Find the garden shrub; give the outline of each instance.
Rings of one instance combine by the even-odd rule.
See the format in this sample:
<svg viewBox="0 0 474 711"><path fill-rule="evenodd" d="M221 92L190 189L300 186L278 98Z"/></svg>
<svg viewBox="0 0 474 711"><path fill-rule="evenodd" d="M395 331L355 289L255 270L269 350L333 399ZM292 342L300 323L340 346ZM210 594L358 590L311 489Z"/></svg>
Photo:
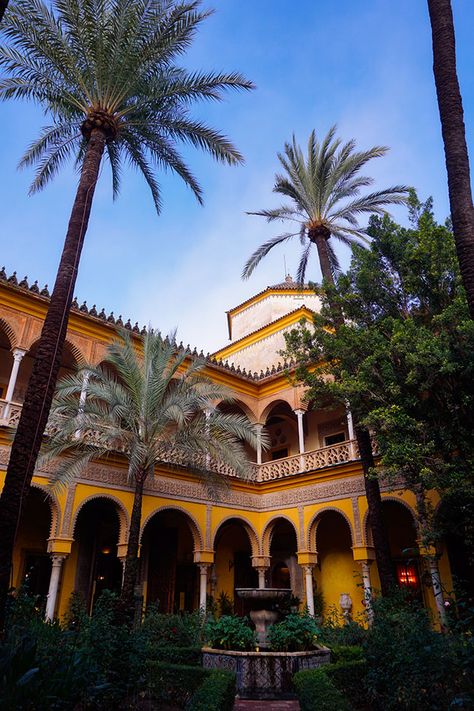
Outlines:
<svg viewBox="0 0 474 711"><path fill-rule="evenodd" d="M320 628L320 641L331 647L335 645L353 646L362 645L366 638L367 634L366 615L362 615L356 620L350 620L346 622L342 614L335 606L331 606L325 616L323 623Z"/></svg>
<svg viewBox="0 0 474 711"><path fill-rule="evenodd" d="M185 707L198 687L202 684L210 672L201 667L195 666L189 666L153 661L148 661L145 666L145 689L148 695L155 701L177 705L181 708Z"/></svg>
<svg viewBox="0 0 474 711"><path fill-rule="evenodd" d="M174 614L169 614L159 613L155 608L151 608L147 613L137 633L142 643L148 644L150 642L158 646L185 647L200 646L202 641L202 635L204 618L201 612L197 611L192 613Z"/></svg>
<svg viewBox="0 0 474 711"><path fill-rule="evenodd" d="M186 706L186 711L232 711L234 705L236 690L236 678L234 672L219 670L212 670L204 681L194 694Z"/></svg>
<svg viewBox="0 0 474 711"><path fill-rule="evenodd" d="M289 652L309 650L314 648L317 643L319 633L319 629L313 617L307 614L290 613L282 622L272 625L269 630L268 637L272 649L276 651L285 651Z"/></svg>
<svg viewBox="0 0 474 711"><path fill-rule="evenodd" d="M362 708L367 708L367 693L365 683L367 672L367 662L363 659L359 659L345 662L340 662L323 666L321 669L335 686L350 702L353 707L357 709Z"/></svg>
<svg viewBox="0 0 474 711"><path fill-rule="evenodd" d="M201 647L164 647L158 646L151 649L152 654L147 658L151 660L164 662L172 664L180 664L188 666L200 666L202 659L202 654Z"/></svg>
<svg viewBox="0 0 474 711"><path fill-rule="evenodd" d="M441 634L433 630L426 611L414 602L410 603L399 594L388 598L380 598L374 602L374 622L368 634L364 649L368 665L366 682L369 695L378 708L414 710L437 710L458 707L468 686L462 665L460 651L463 646L456 637L449 634Z"/></svg>
<svg viewBox="0 0 474 711"><path fill-rule="evenodd" d="M218 649L242 651L255 649L256 643L256 637L255 633L250 627L247 618L243 618L235 616L223 616L218 619L210 618L207 623L206 628L206 639L210 647Z"/></svg>
<svg viewBox="0 0 474 711"><path fill-rule="evenodd" d="M351 711L351 707L349 703L324 672L322 669L314 669L297 672L293 677L293 681L298 697L301 711Z"/></svg>
<svg viewBox="0 0 474 711"><path fill-rule="evenodd" d="M364 658L364 654L362 646L356 645L334 645L330 647L331 653L331 661L333 664L347 662L357 661Z"/></svg>

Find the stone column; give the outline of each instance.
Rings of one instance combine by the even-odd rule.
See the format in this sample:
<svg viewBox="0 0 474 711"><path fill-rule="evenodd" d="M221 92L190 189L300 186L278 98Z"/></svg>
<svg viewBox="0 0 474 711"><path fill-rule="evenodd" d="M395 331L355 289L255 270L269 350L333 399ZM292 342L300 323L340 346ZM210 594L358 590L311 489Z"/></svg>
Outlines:
<svg viewBox="0 0 474 711"><path fill-rule="evenodd" d="M313 565L304 565L303 568L305 576L305 580L306 602L308 609L309 615L314 617L315 611L314 601L313 582Z"/></svg>
<svg viewBox="0 0 474 711"><path fill-rule="evenodd" d="M49 587L47 598L45 618L48 621L52 621L54 618L57 596L62 565L67 556L64 554L52 554L51 558L52 560L52 566Z"/></svg>
<svg viewBox="0 0 474 711"><path fill-rule="evenodd" d="M16 348L12 350L13 360L13 364L5 397L7 403L4 414L4 418L7 419L9 413L11 400L12 400L17 379L20 365L21 361L26 353L23 349Z"/></svg>
<svg viewBox="0 0 474 711"><path fill-rule="evenodd" d="M83 377L83 381L80 395L79 402L78 412L79 418L84 411L84 409L87 393L87 389L90 377L90 372L85 370ZM79 428L75 434L76 439L79 439L81 435L81 429Z"/></svg>
<svg viewBox="0 0 474 711"><path fill-rule="evenodd" d="M258 576L258 586L260 590L266 588L266 584L265 577L266 573L270 566L271 560L269 556L262 556L252 556L252 566L256 569Z"/></svg>
<svg viewBox="0 0 474 711"><path fill-rule="evenodd" d="M360 560L361 572L364 595L365 608L367 612L367 618L369 625L372 624L373 618L372 595L371 581L370 574L370 565L372 562L372 560Z"/></svg>
<svg viewBox="0 0 474 711"><path fill-rule="evenodd" d="M263 426L262 424L256 422L255 426L257 435L257 451L256 449L257 464L261 464L262 462L262 454L261 437Z"/></svg>
<svg viewBox="0 0 474 711"><path fill-rule="evenodd" d="M299 450L300 454L303 454L305 450L304 435L303 421L304 411L303 409L295 409L294 412L296 414L298 422L298 430Z"/></svg>
<svg viewBox="0 0 474 711"><path fill-rule="evenodd" d="M444 605L444 600L442 592L442 587L438 564L438 557L435 555L430 555L425 557L431 580L433 592L441 626L446 627L446 611Z"/></svg>
<svg viewBox="0 0 474 711"><path fill-rule="evenodd" d="M200 577L199 602L200 611L204 612L206 611L207 601L207 588L208 570L211 564L205 563L199 563Z"/></svg>

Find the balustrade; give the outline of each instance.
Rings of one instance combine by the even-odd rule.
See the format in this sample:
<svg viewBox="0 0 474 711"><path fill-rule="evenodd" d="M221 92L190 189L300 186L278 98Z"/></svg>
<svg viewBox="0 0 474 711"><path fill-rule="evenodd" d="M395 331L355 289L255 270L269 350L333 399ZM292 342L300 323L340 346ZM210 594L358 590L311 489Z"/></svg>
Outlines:
<svg viewBox="0 0 474 711"><path fill-rule="evenodd" d="M272 481L297 475L306 472L312 471L358 459L359 455L356 440L349 440L344 442L280 459L259 464L251 463L249 467L249 481L260 482ZM16 427L20 417L22 405L17 403L8 403L4 400L0 400L0 425L12 427ZM230 466L222 462L209 462L204 455L196 455L195 466L202 467L206 464L212 471L227 477L236 478L236 473ZM185 462L178 452L169 452L162 458L171 464L186 466ZM82 435L85 441L90 444L99 444L98 433L87 429ZM114 450L118 451L123 450L121 446L114 446ZM46 429L46 433L52 433L50 424Z"/></svg>

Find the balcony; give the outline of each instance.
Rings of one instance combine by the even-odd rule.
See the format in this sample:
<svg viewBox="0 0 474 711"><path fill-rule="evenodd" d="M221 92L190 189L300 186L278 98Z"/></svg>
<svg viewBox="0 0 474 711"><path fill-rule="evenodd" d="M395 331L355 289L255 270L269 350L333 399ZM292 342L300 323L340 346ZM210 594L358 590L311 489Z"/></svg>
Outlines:
<svg viewBox="0 0 474 711"><path fill-rule="evenodd" d="M285 479L299 474L345 463L356 460L359 456L356 440L348 440L336 444L260 464L252 463L249 481L260 483ZM20 417L22 407L21 403L8 403L4 400L0 400L0 426L16 427ZM236 474L228 465L218 463L208 465L218 473L224 476L235 478ZM90 443L94 443L94 432L87 431L84 436Z"/></svg>

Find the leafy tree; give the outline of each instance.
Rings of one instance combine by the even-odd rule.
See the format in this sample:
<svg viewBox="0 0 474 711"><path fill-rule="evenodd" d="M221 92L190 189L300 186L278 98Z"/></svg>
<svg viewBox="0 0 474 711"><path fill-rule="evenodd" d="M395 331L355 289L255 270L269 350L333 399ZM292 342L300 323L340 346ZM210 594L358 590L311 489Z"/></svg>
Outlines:
<svg viewBox="0 0 474 711"><path fill-rule="evenodd" d="M308 362L321 363L313 373L302 367L300 375L310 386L310 396L322 402L329 396L337 402L349 401L359 420L368 427L375 429L384 473L389 477L402 477L406 486L415 492L425 543L436 543L436 525L426 499L426 490L436 488L444 495L463 491L466 499L473 499L474 434L472 430L472 413L474 406L474 325L470 318L457 262L451 225L438 225L433 216L431 199L421 204L413 192L410 201L411 228L400 227L388 218L373 218L368 232L372 240L370 249L355 248L351 267L347 275L340 276L332 292L325 297L322 315L315 316L315 330L304 329L289 335L288 347ZM342 309L346 321L336 329L327 330L328 320L333 322Z"/></svg>
<svg viewBox="0 0 474 711"><path fill-rule="evenodd" d="M284 154L277 154L285 174L276 176L273 191L290 199L290 203L277 208L251 213L265 217L269 221L289 221L297 225L297 230L274 237L259 247L248 260L243 271L243 277L248 278L259 263L277 244L298 237L303 247L297 274L297 280L303 283L312 246L316 247L324 285L331 288L339 271L339 264L331 242L337 240L352 247L361 242L367 242L366 229L359 224L359 216L368 213L385 214L387 205L406 203L407 187L399 185L360 196L360 191L374 183L371 177L361 175L360 171L370 160L385 155L387 147L376 146L366 151L357 151L354 139L344 144L335 137L337 127L333 126L320 144L313 130L310 136L306 158L293 136L292 144L285 144ZM387 594L394 581L390 560L388 542L382 519L380 490L377 479L367 476L374 464L369 432L355 420L355 430L365 475L364 479L377 560L383 594ZM339 311L336 328L343 323L343 314Z"/></svg>
<svg viewBox="0 0 474 711"><path fill-rule="evenodd" d="M170 468L176 464L188 467L212 486L223 480L211 471L217 462L226 462L241 476L247 475L249 468L242 441L246 441L256 448L258 435L246 416L222 413L213 405L217 401L231 401L230 391L206 378L202 372L205 363L197 359L190 361L186 351L178 349L173 339L165 339L150 330L143 339L143 354L139 353L131 335L125 331L121 340L109 346L104 365L97 368L87 366L79 372L60 381L51 411L50 425L53 433L47 443L41 462L56 461L52 477L57 486L63 486L74 479L91 460L108 456L113 451L121 453L127 458L129 479L135 488L122 590L122 599L126 613L133 616L134 591L139 567L138 555L142 508L142 499L145 483L158 467ZM87 396L81 399L87 374Z"/></svg>
<svg viewBox="0 0 474 711"><path fill-rule="evenodd" d="M94 194L104 157L109 158L114 196L118 194L124 161L132 165L143 175L150 189L156 209L160 211L161 199L157 171L168 168L182 178L201 203L202 189L178 152L179 143L190 144L211 154L215 159L232 165L242 162L242 157L226 137L190 115L190 107L200 100L220 100L227 89L250 89L252 84L238 73L189 72L179 66L178 60L191 44L200 24L210 15L201 9L199 0L184 2L176 0L53 0L52 4L39 0L13 0L1 26L0 65L4 73L0 81L0 99L28 99L41 106L52 122L30 146L20 162L20 167L37 166L31 192L42 189L68 159L75 159L80 175L59 267L14 442L0 504L0 622L1 629L11 566L13 544L23 496L27 493L47 420L59 368L78 268Z"/></svg>
<svg viewBox="0 0 474 711"><path fill-rule="evenodd" d="M451 0L428 0L428 5L432 30L433 66L444 145L451 213L455 241L463 282L467 296L471 318L474 318L474 211L471 186L469 159L466 141L463 108L456 67L455 35Z"/></svg>

